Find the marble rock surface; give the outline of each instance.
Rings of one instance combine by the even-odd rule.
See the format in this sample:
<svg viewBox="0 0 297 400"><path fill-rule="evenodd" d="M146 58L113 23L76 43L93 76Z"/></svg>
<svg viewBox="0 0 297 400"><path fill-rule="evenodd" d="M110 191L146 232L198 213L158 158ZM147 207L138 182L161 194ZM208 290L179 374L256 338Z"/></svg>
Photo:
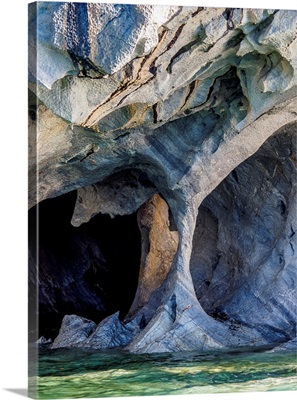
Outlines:
<svg viewBox="0 0 297 400"><path fill-rule="evenodd" d="M102 290L92 291L92 308L97 301L101 308L100 321L79 326L78 331L64 321L53 346L86 345L100 348L120 346L137 353L282 344L296 337L296 195L297 59L297 11L290 10L153 6L42 2L29 7L29 39L31 60L29 64L29 204L32 211L44 203L77 192L76 201L69 210L72 228L88 227L100 215L132 221L136 214L140 239L138 243L138 271L125 274L137 283L133 290L124 279L119 297L131 296L130 304L120 311L120 301L114 303L106 294L106 287L100 270L112 275L112 264L98 243L80 241L84 259L96 248L93 280ZM39 284L46 295L44 301L47 312L67 314L67 298L79 297L79 315L88 316L90 289L80 292L74 279L72 285L64 285L56 261L51 275L51 241L49 241L44 272L39 275ZM31 254L31 284L38 261ZM118 269L125 277L124 262L117 260ZM58 293L62 293L59 311L56 306ZM81 274L80 286L85 287L85 275ZM66 273L72 275L70 262ZM129 230L121 236L126 240ZM112 276L107 283L112 288ZM50 277L52 286L47 288Z"/></svg>

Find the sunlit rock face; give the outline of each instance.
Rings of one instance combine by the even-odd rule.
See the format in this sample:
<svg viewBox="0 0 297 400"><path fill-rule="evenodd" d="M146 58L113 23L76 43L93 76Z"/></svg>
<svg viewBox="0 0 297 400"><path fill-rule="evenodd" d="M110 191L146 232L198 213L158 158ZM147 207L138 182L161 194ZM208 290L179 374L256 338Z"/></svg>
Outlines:
<svg viewBox="0 0 297 400"><path fill-rule="evenodd" d="M159 288L165 279L168 273L177 250L178 244L178 234L170 224L170 220L169 216L168 207L164 199L163 200L157 193L143 205L138 211L138 225L141 233L142 241L142 247L139 276L139 281L137 291L132 305L129 311L128 316L132 315L146 304L150 296L155 290Z"/></svg>
<svg viewBox="0 0 297 400"><path fill-rule="evenodd" d="M30 139L29 172L31 214L49 202L76 193L60 235L68 242L68 251L45 233L39 245L45 250L37 255L32 235L30 279L33 288L36 265L40 270L40 318L58 313L59 319L52 317L53 324L61 324L63 315L94 320L96 327L87 337L83 324L67 331L67 317L56 340L60 345L104 348L122 346L132 352L153 352L296 343L296 125L297 11L275 10L64 3L42 3L29 6L29 42L32 55L29 67ZM38 64L36 69L33 56L37 48ZM53 328L44 326L43 337ZM75 247L75 260L71 251Z"/></svg>

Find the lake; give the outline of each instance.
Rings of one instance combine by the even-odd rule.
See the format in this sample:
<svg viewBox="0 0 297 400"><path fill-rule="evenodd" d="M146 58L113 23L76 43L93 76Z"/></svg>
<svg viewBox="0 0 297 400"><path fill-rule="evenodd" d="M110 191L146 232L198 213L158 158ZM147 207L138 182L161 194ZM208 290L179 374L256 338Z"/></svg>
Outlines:
<svg viewBox="0 0 297 400"><path fill-rule="evenodd" d="M111 350L103 351L84 349L60 349L52 350L46 346L39 348L38 395L39 399L72 398L91 397L89 398L184 394L217 393L259 391L282 391L297 390L297 361L296 352L284 352L272 353L265 349L241 349L241 351L199 352L166 353L158 354L131 354L123 350ZM35 373L31 371L29 379L33 382Z"/></svg>

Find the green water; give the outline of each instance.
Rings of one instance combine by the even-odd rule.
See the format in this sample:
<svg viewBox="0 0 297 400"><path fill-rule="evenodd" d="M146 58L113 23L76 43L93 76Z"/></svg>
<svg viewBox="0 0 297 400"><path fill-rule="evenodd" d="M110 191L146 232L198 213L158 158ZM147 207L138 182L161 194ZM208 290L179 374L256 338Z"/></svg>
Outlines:
<svg viewBox="0 0 297 400"><path fill-rule="evenodd" d="M272 353L262 350L252 351L209 353L194 352L135 355L123 351L104 351L72 349L64 349L50 350L45 348L40 350L39 359L38 395L40 399L70 398L91 397L89 398L160 395L239 392L256 391L297 390L297 378L296 369L297 361L295 352Z"/></svg>

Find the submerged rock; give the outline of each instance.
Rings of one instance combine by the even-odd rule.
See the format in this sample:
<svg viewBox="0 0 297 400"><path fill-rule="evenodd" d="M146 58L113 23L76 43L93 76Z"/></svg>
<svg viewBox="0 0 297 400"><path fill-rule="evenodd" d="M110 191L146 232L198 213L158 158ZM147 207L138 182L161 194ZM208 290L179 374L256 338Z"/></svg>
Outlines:
<svg viewBox="0 0 297 400"><path fill-rule="evenodd" d="M70 210L67 224L77 231L71 246L81 255L73 260L51 237L36 259L34 244L31 248L30 280L34 286L36 264L41 266L40 283L44 314L39 317L46 321L47 312L65 314L77 303L78 314L87 316L90 309L100 320L98 326L80 317L65 317L60 333L53 346L89 346L99 348L124 346L132 352L157 352L275 344L288 342L296 336L296 177L297 11L95 4L43 3L31 6L29 40L32 52L38 49L39 61L37 71L33 60L29 67L30 111L30 208L70 193L77 197ZM120 219L137 212L141 238L138 242L132 225L119 235L105 236L106 225L98 223L91 240L81 232L98 216L107 214L118 221L117 230L121 225ZM116 255L130 234L135 244L134 260ZM114 302L117 291L123 300ZM38 147L35 132L38 127Z"/></svg>

